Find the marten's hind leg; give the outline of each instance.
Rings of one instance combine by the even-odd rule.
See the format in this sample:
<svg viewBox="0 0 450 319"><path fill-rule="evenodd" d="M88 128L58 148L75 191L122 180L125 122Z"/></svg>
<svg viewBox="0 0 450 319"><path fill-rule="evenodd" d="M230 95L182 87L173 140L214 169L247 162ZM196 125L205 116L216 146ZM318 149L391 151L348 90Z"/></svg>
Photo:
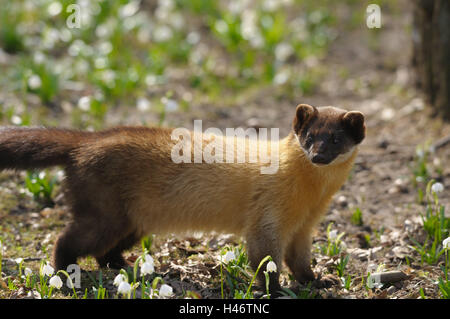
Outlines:
<svg viewBox="0 0 450 319"><path fill-rule="evenodd" d="M125 268L129 265L123 257L122 252L132 247L140 238L134 233L132 233L120 241L119 241L117 245L101 256L96 256L96 259L100 267L107 267L117 269Z"/></svg>
<svg viewBox="0 0 450 319"><path fill-rule="evenodd" d="M78 257L83 257L89 255L96 257L105 257L100 260L103 261L113 263L123 264L124 260L119 253L134 243L132 237L127 237L131 232L131 227L125 214L120 213L120 210L113 207L104 205L103 207L85 198L84 201L75 203L72 208L74 221L70 223L59 237L56 243L53 256L54 260L54 266L58 269L65 269L70 264L76 263Z"/></svg>

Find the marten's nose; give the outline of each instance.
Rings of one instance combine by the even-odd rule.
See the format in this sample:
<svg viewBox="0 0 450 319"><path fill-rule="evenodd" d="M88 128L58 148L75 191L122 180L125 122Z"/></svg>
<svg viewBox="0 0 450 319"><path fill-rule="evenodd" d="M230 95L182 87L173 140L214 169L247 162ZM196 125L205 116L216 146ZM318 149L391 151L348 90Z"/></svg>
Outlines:
<svg viewBox="0 0 450 319"><path fill-rule="evenodd" d="M311 159L311 160L313 163L322 164L326 164L327 162L326 157L323 155L319 153L316 153Z"/></svg>

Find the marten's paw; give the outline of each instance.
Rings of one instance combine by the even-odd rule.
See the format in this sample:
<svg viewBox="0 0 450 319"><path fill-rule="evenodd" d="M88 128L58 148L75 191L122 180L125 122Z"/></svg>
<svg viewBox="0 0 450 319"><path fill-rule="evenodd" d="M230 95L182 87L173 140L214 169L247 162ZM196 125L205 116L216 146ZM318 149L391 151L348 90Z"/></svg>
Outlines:
<svg viewBox="0 0 450 319"><path fill-rule="evenodd" d="M312 287L319 288L329 288L333 286L341 284L340 283L340 279L336 276L332 274L328 274L323 276L319 275L316 280L315 279L312 285L314 286Z"/></svg>

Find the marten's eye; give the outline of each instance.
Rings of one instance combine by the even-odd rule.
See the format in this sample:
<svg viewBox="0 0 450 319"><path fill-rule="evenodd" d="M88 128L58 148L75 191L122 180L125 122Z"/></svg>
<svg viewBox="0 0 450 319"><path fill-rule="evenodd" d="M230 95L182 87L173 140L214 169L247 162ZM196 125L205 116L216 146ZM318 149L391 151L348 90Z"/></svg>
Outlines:
<svg viewBox="0 0 450 319"><path fill-rule="evenodd" d="M341 140L340 139L338 136L333 136L332 139L333 144L339 144Z"/></svg>

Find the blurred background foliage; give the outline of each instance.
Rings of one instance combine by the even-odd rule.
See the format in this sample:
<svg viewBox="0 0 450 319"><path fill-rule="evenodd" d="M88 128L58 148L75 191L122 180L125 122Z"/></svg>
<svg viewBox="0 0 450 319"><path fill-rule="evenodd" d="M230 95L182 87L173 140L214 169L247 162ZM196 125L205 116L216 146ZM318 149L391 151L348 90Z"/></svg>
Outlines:
<svg viewBox="0 0 450 319"><path fill-rule="evenodd" d="M223 1L195 0L116 1L96 0L65 0L61 1L41 0L0 0L0 84L2 92L0 98L0 121L16 125L28 125L32 124L59 125L58 117L48 116L61 111L69 115L70 121L64 124L75 127L97 129L104 126L106 115L113 109L119 107L135 108L128 112L156 112L159 117L159 124L163 124L166 112L189 110L190 104L207 97L208 101L232 99L246 92L277 86L283 95L290 96L295 92L305 95L313 93L317 83L326 73L326 67L318 62L327 52L329 45L338 35L335 26L344 24L347 28L361 27L365 18L364 6L351 12L345 22L336 15L337 2L328 0L245 0ZM70 28L76 13L80 13L80 27ZM357 0L344 0L349 9L357 4ZM184 90L174 90L175 85L181 85ZM73 9L74 3L80 11Z"/></svg>

